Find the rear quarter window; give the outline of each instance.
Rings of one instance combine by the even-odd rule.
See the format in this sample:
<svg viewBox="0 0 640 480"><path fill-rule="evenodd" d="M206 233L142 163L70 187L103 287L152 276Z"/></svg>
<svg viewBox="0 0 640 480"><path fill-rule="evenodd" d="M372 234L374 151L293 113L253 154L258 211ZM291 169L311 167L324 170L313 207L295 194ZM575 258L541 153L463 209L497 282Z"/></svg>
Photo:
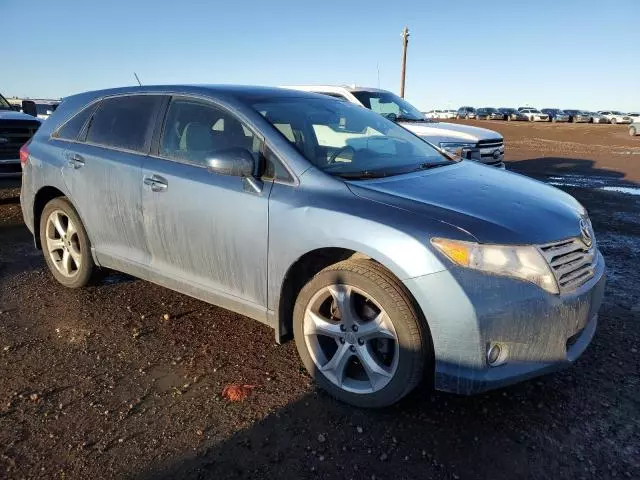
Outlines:
<svg viewBox="0 0 640 480"><path fill-rule="evenodd" d="M108 98L102 101L90 122L87 133L86 141L89 143L146 153L149 149L155 114L162 97L157 95L132 95Z"/></svg>
<svg viewBox="0 0 640 480"><path fill-rule="evenodd" d="M79 112L59 128L53 135L54 138L59 138L73 141L78 139L79 135L88 119L89 119L97 107L97 103L94 103Z"/></svg>

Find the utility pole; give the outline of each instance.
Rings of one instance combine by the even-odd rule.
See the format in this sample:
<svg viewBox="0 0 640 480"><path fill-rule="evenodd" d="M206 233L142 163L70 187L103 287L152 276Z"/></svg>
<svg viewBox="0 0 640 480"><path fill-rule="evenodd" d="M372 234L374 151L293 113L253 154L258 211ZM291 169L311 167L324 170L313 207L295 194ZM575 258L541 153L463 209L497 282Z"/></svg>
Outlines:
<svg viewBox="0 0 640 480"><path fill-rule="evenodd" d="M402 66L401 71L401 80L400 93L400 97L404 98L405 85L406 67L406 62L408 41L408 37L410 36L408 28L405 26L403 30L401 35L403 42Z"/></svg>

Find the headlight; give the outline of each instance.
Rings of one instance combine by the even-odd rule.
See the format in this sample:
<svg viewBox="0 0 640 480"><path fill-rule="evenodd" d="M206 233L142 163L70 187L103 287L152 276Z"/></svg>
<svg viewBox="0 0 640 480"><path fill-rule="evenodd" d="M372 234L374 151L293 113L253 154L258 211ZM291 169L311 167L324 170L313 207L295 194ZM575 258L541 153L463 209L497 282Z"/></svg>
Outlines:
<svg viewBox="0 0 640 480"><path fill-rule="evenodd" d="M448 153L456 155L459 148L460 149L470 149L475 148L476 144L475 143L453 142L440 142L439 144L440 148Z"/></svg>
<svg viewBox="0 0 640 480"><path fill-rule="evenodd" d="M528 281L537 285L549 293L558 294L559 290L556 280L548 264L536 248L532 246L510 246L482 244L439 238L433 238L431 243L457 265L494 274L513 277Z"/></svg>

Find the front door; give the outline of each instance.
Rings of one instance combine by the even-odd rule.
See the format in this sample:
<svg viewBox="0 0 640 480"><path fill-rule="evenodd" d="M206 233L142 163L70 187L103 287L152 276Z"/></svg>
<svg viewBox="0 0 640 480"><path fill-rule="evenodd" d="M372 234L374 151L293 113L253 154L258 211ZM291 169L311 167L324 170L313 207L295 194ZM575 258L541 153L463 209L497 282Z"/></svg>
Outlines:
<svg viewBox="0 0 640 480"><path fill-rule="evenodd" d="M248 187L247 180L240 177L215 174L208 170L206 161L215 151L236 147L245 148L257 158L261 152L263 141L228 111L210 103L183 97L174 97L169 105L159 143L157 155L146 157L143 166L143 203L144 227L148 245L152 274L157 276L158 282L214 302L237 311L245 311L219 299L250 304L249 308L266 309L267 290L268 199L272 183L267 181L260 192ZM210 292L212 296L201 293Z"/></svg>

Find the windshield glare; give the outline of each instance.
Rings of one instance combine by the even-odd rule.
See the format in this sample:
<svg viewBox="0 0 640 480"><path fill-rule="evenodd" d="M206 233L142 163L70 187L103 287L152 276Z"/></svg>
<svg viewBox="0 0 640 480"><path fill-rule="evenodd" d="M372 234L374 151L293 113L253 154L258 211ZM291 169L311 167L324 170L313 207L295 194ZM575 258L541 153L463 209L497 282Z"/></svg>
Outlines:
<svg viewBox="0 0 640 480"><path fill-rule="evenodd" d="M394 114L398 119L411 120L424 120L424 115L411 104L391 92L363 91L350 92L367 108L379 114L384 115Z"/></svg>
<svg viewBox="0 0 640 480"><path fill-rule="evenodd" d="M332 175L356 178L393 175L417 170L439 164L453 162L429 144L403 128L375 113L355 105L330 99L302 98L278 98L253 104L252 108L259 113L277 129L295 148L315 166Z"/></svg>

